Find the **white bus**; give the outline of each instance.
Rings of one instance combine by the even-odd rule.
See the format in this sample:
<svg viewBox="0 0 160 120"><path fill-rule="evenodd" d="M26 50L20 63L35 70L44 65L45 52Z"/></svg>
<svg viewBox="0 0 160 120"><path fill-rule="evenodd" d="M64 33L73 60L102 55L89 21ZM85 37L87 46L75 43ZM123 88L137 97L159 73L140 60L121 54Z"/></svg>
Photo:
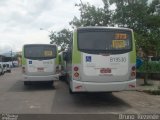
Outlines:
<svg viewBox="0 0 160 120"><path fill-rule="evenodd" d="M24 77L24 84L27 85L32 81L47 81L51 83L52 85L54 80L58 80L59 77L58 68L59 70L58 65L57 48L55 45L45 44L28 44L23 46L22 59L22 70Z"/></svg>
<svg viewBox="0 0 160 120"><path fill-rule="evenodd" d="M77 92L109 92L116 91L131 90L135 89L136 85L136 59L135 42L133 32L131 29L123 28L119 28L97 27L81 27L74 30L72 43L71 48L69 48L65 57L67 69L67 75L66 73L68 84L69 82L69 87L70 93Z"/></svg>

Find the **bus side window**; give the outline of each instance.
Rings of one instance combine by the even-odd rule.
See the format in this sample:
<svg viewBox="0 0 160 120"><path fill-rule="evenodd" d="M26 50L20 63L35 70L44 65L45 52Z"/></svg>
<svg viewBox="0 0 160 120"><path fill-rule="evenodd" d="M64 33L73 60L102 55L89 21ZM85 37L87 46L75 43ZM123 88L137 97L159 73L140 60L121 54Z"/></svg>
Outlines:
<svg viewBox="0 0 160 120"><path fill-rule="evenodd" d="M61 56L57 56L59 57L59 62L61 65L62 59L61 61Z"/></svg>
<svg viewBox="0 0 160 120"><path fill-rule="evenodd" d="M67 60L66 61L70 63L72 62L72 54L73 42L72 37L73 39L73 35L71 35L71 40L68 46L68 49L66 53L66 58Z"/></svg>
<svg viewBox="0 0 160 120"><path fill-rule="evenodd" d="M67 61L67 52L63 52L63 60L66 61Z"/></svg>
<svg viewBox="0 0 160 120"><path fill-rule="evenodd" d="M69 62L70 62L71 57L71 53L69 49L66 54L66 61Z"/></svg>

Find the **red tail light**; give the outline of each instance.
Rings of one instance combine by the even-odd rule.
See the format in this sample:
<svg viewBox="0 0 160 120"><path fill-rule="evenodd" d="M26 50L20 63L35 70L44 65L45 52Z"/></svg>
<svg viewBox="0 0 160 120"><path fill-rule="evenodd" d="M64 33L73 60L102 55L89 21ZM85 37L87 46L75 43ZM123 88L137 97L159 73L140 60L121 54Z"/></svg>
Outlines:
<svg viewBox="0 0 160 120"><path fill-rule="evenodd" d="M79 77L79 73L75 72L77 73L74 73L74 77L77 77L75 78Z"/></svg>
<svg viewBox="0 0 160 120"><path fill-rule="evenodd" d="M134 66L132 66L131 71L131 79L135 79L136 75L136 67Z"/></svg>
<svg viewBox="0 0 160 120"><path fill-rule="evenodd" d="M22 73L25 73L25 67L22 67Z"/></svg>
<svg viewBox="0 0 160 120"><path fill-rule="evenodd" d="M79 80L80 78L79 67L77 65L73 67L73 76L75 80Z"/></svg>
<svg viewBox="0 0 160 120"><path fill-rule="evenodd" d="M74 67L74 71L78 71L80 69L77 67L78 66Z"/></svg>
<svg viewBox="0 0 160 120"><path fill-rule="evenodd" d="M132 68L132 71L135 71L136 69L136 67L134 65Z"/></svg>
<svg viewBox="0 0 160 120"><path fill-rule="evenodd" d="M57 66L56 69L56 73L59 73L59 66Z"/></svg>
<svg viewBox="0 0 160 120"><path fill-rule="evenodd" d="M136 73L135 72L131 72L131 77L135 77L136 75Z"/></svg>

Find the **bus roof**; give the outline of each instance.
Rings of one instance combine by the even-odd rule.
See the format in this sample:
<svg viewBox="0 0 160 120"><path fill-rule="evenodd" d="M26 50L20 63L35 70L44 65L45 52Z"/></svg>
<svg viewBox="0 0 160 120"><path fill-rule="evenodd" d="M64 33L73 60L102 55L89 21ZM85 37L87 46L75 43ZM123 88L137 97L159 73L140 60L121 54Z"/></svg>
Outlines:
<svg viewBox="0 0 160 120"><path fill-rule="evenodd" d="M84 27L80 27L76 28L76 30L80 30L89 29L94 29L92 28L97 29L104 29L117 30L127 30L131 31L133 30L129 28L119 27L113 27L99 26L88 26Z"/></svg>
<svg viewBox="0 0 160 120"><path fill-rule="evenodd" d="M32 46L37 45L38 47L38 45L51 46L55 46L57 45L49 44L26 44L22 47L28 46Z"/></svg>

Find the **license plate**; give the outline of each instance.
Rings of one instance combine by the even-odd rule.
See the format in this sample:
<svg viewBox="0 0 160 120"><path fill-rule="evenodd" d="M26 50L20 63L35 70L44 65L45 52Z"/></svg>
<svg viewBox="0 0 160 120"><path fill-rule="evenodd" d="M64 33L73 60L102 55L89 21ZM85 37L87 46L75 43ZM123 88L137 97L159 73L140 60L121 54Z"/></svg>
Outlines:
<svg viewBox="0 0 160 120"><path fill-rule="evenodd" d="M100 71L101 74L110 73L111 73L111 69L109 68L101 68Z"/></svg>
<svg viewBox="0 0 160 120"><path fill-rule="evenodd" d="M113 40L112 43L112 47L115 48L125 48L125 44L124 40Z"/></svg>
<svg viewBox="0 0 160 120"><path fill-rule="evenodd" d="M38 71L44 71L44 68L37 68Z"/></svg>

